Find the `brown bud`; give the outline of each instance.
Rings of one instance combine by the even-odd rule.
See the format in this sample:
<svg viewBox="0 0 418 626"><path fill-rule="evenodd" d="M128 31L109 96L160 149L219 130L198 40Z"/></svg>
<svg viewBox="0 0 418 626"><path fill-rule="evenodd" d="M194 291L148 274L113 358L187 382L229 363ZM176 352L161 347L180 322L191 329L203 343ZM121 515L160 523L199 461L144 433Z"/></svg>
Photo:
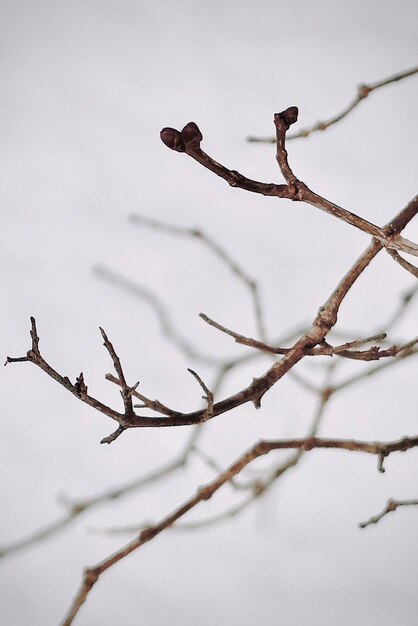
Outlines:
<svg viewBox="0 0 418 626"><path fill-rule="evenodd" d="M294 106L293 106L275 115L275 117L278 117L285 124L286 128L286 130L293 124L297 121L298 115L298 108Z"/></svg>
<svg viewBox="0 0 418 626"><path fill-rule="evenodd" d="M161 130L160 135L162 142L168 147L173 150L181 152L185 152L185 148L180 132L177 130L172 128L166 127Z"/></svg>
<svg viewBox="0 0 418 626"><path fill-rule="evenodd" d="M181 136L185 146L191 148L195 148L199 147L201 140L202 142L203 137L201 132L197 125L193 122L189 122L183 129L181 132Z"/></svg>

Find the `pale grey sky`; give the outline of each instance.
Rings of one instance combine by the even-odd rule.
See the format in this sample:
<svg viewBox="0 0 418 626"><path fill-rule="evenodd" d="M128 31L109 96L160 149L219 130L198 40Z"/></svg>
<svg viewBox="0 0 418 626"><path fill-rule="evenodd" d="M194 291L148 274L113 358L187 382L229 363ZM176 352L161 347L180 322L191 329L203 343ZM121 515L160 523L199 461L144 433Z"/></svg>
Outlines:
<svg viewBox="0 0 418 626"><path fill-rule="evenodd" d="M185 368L194 367L210 381L210 370L183 357L168 345L149 306L97 280L91 268L99 263L153 289L169 307L175 325L194 343L214 356L245 353L198 318L201 311L244 334L256 333L247 292L196 242L168 237L129 224L128 215L136 212L183 226L201 226L259 280L271 337L310 320L338 280L367 244L368 237L308 206L256 196L230 187L186 157L168 150L159 140L160 128L197 121L204 135L203 148L222 163L260 181L280 180L272 146L246 144L247 134L271 135L273 113L295 104L300 108L300 126L338 112L353 97L357 83L372 82L416 64L416 2L289 2L93 1L2 1L1 6L1 193L0 268L2 295L1 355L22 356L29 347L29 315L36 316L45 358L72 380L82 369L92 393L119 408L119 394L102 377L111 367L97 328L103 325L121 356L131 383L139 379L145 394L182 409L196 409L201 393ZM79 626L137 625L290 624L412 626L416 619L416 511L401 511L375 528L359 531L357 523L381 509L388 497L417 497L416 451L389 459L386 475L377 474L375 460L342 453L314 452L264 499L238 519L196 534L167 533L114 568L100 581L76 621ZM17 539L57 517L61 510L56 493L85 497L140 475L173 458L189 435L188 429L135 430L105 448L98 442L114 428L109 419L83 406L29 363L5 367L0 381L2 432L0 447L2 482L1 544ZM416 77L373 94L350 118L322 135L288 145L295 172L320 194L382 225L416 193ZM87 529L158 519L213 475L196 461L188 472L115 505L101 508L51 540L0 563L0 622L14 626L58 624L78 586L82 568L103 558L127 539L90 533ZM413 434L416 414L416 365L409 363L334 400L321 430L322 435L378 439ZM267 396L262 413L246 406L209 424L203 446L226 464L258 438L302 435L313 410L313 398L285 381ZM388 320L402 293L414 280L382 254L353 291L341 311L340 327L370 333ZM221 395L242 387L268 367L265 360L236 373ZM416 334L416 306L400 324L395 339L409 339ZM228 502L228 492L200 508L195 515L212 515ZM405 235L418 239L417 224L410 224Z"/></svg>

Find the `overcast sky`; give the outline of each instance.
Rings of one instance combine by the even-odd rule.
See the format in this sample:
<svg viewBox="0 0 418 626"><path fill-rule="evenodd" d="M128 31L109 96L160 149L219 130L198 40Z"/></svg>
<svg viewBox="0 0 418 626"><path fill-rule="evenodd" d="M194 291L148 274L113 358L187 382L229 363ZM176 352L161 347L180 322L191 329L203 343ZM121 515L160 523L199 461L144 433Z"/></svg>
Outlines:
<svg viewBox="0 0 418 626"><path fill-rule="evenodd" d="M235 190L185 156L168 150L159 139L160 128L198 122L204 136L203 149L225 165L257 180L281 182L272 145L246 144L246 135L272 135L274 113L293 105L300 107L300 128L339 111L353 98L358 83L375 81L416 64L416 3L411 0L334 2L228 1L18 1L1 1L1 193L0 268L2 296L0 342L2 355L23 356L29 347L29 316L36 316L44 357L59 371L73 380L82 369L92 394L121 410L120 394L103 377L112 368L97 327L104 327L124 363L129 382L139 380L144 393L183 411L200 407L201 391L185 368L194 367L210 384L214 371L178 353L165 339L150 305L98 279L92 268L99 266L118 272L159 295L178 330L194 345L216 358L247 353L198 318L200 311L243 334L256 334L250 298L241 284L200 243L147 230L128 221L135 212L179 226L200 227L223 246L259 283L270 338L310 321L318 308L369 241L367 236L310 207ZM389 458L385 475L376 472L376 460L345 453L314 452L263 499L237 519L194 533L168 532L109 571L93 591L76 624L101 626L251 624L354 624L411 626L416 623L416 510L401 510L375 527L360 531L356 524L382 509L388 497L417 498L416 451ZM31 364L19 363L1 371L1 544L16 540L56 518L62 510L56 494L83 498L142 475L175 457L189 437L189 428L132 430L107 447L98 442L115 428L111 420L83 405ZM287 146L295 173L320 194L378 224L384 224L416 194L416 76L375 93L338 127ZM214 473L196 460L190 469L121 502L99 508L53 538L0 563L0 622L16 626L58 624L79 584L82 568L96 563L131 538L93 533L91 529L160 519ZM321 429L321 435L381 439L414 434L417 402L415 364L411 361L334 399ZM315 399L285 379L265 397L264 410L246 406L209 423L201 446L225 466L260 437L303 436L315 408ZM342 306L339 327L363 336L381 329L414 279L382 253ZM219 397L243 388L270 365L264 358L229 379ZM393 339L406 341L416 335L417 305L401 320ZM228 491L200 507L193 516L203 518L223 509L234 495ZM307 363L300 371L318 378L320 371ZM418 240L417 223L404 230L407 237Z"/></svg>

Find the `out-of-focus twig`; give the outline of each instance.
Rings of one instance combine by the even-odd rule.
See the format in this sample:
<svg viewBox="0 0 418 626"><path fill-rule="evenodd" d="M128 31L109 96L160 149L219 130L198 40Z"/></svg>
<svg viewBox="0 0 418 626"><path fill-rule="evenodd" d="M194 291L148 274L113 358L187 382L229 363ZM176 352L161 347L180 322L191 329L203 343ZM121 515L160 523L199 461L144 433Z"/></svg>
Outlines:
<svg viewBox="0 0 418 626"><path fill-rule="evenodd" d="M387 249L388 254L400 265L405 269L411 273L416 278L418 278L418 268L411 263L409 262L405 259L397 252L395 250Z"/></svg>
<svg viewBox="0 0 418 626"><path fill-rule="evenodd" d="M316 132L323 131L336 124L347 116L365 99L374 91L390 84L404 79L417 73L418 67L412 69L397 73L389 77L374 83L365 84L363 83L357 87L357 93L354 99L339 113L325 120L320 121L309 127L304 128L297 132L288 135L287 139L292 140L300 138L305 138ZM250 136L246 138L248 142L266 143L275 144L275 137L265 137Z"/></svg>
<svg viewBox="0 0 418 626"><path fill-rule="evenodd" d="M397 500L389 499L384 509L378 514L371 517L367 521L359 523L359 528L365 528L370 525L376 524L384 517L390 513L396 511L398 507L407 506L418 506L418 499L408 500Z"/></svg>
<svg viewBox="0 0 418 626"><path fill-rule="evenodd" d="M357 373L342 380L333 387L333 391L337 391L350 386L355 383L365 381L366 379L379 373L383 370L395 365L410 357L418 356L418 348L411 348L393 357L393 359L376 365L364 371Z"/></svg>
<svg viewBox="0 0 418 626"><path fill-rule="evenodd" d="M351 341L337 346L333 346L324 341L318 346L314 348L308 348L304 351L306 356L338 356L354 360L371 361L386 357L392 357L404 351L408 350L418 343L418 337L400 346L394 345L386 349L374 346L366 350L360 351L353 349L374 341L380 341L386 338L386 333L382 333L370 337ZM266 353L285 355L292 349L287 348L272 346L252 338L246 337L216 322L201 312L200 316L205 322L224 333L233 337L237 343L258 349Z"/></svg>
<svg viewBox="0 0 418 626"><path fill-rule="evenodd" d="M187 465L191 452L194 448L199 427L195 427L182 453L170 463L162 465L154 471L122 485L111 488L103 492L88 498L76 500L60 497L61 502L68 510L58 519L26 537L11 543L0 548L0 558L11 555L51 537L69 525L83 514L100 505L118 500L134 491L138 491L142 488L155 483Z"/></svg>
<svg viewBox="0 0 418 626"><path fill-rule="evenodd" d="M210 365L217 366L221 365L225 361L220 359L212 357L197 350L194 345L181 335L172 322L167 308L156 293L121 274L117 272L100 265L96 265L93 269L96 276L105 282L134 296L149 304L158 320L161 331L166 338L183 354L190 359Z"/></svg>
<svg viewBox="0 0 418 626"><path fill-rule="evenodd" d="M268 491L275 481L300 462L305 450L299 449L286 460L275 466L269 473L266 478L259 474L248 483L237 483L235 478L231 479L230 484L239 490L250 491L250 495L237 504L228 508L217 515L193 522L182 522L174 525L172 530L180 530L199 529L203 527L214 525L227 519L233 518L250 506L255 500ZM330 385L332 374L338 362L333 362L328 366L322 390L319 394L319 402L307 434L307 438L314 437L317 433L325 412L326 406L331 397ZM127 533L138 532L148 525L142 522L138 524L115 528L105 529L110 533ZM209 466L220 473L224 470L210 457L199 450L199 455L206 459Z"/></svg>
<svg viewBox="0 0 418 626"><path fill-rule="evenodd" d="M209 323L243 343L275 355L276 359L271 367L245 387L219 402L214 400L216 386L210 390L197 373L189 369L205 394L203 408L187 413L172 409L158 400L149 398L138 390L138 384L128 385L119 357L105 332L101 330L105 346L112 360L116 374L108 374L106 378L120 387L125 412L120 413L102 403L89 394L83 373L78 376L74 384L55 370L41 355L35 319L31 318L32 347L24 357L8 357L6 363L29 361L36 365L79 399L116 421L118 428L101 442L111 443L127 428L196 425L185 452L179 459L135 483L135 487L157 480L185 465L191 454L197 450L196 439L204 422L249 402L258 409L265 394L307 356L339 356L361 360L375 360L383 356L392 356L392 364L418 352L415 339L399 346L373 347L363 350L357 349L366 343L384 339L382 335L365 339L357 338L336 346L328 344L329 333L336 325L340 307L351 288L381 250L386 248L400 265L411 272L412 264L398 258L397 250L418 256L418 245L400 236L402 230L418 213L418 195L385 226L380 227L318 195L297 177L290 165L285 143L288 129L297 121L298 108L291 107L275 115L277 152L276 156L285 184L264 183L252 180L222 165L201 150L202 133L192 121L180 131L166 127L161 132L162 141L171 149L185 153L233 186L264 195L306 202L355 227L371 236L371 242L343 276L304 332L297 336L289 348L276 348L267 344L261 317L261 309L255 284L225 251L199 231L180 228L149 220L147 225L173 233L197 237L211 249L251 291L257 320L258 331L262 341L244 337L206 318ZM223 517L235 515L263 493L282 475L297 464L307 452L316 449L339 449L376 455L378 462L378 470L384 472L384 459L394 452L410 450L418 446L418 437L408 437L386 442L333 439L318 436L318 426L330 397L345 386L383 369L379 367L332 386L329 381L321 387L311 386L319 398L317 412L307 436L303 438L264 440L255 444L226 469L218 469L218 475L156 524L147 524L135 539L96 565L85 570L81 585L61 626L70 626L92 588L102 574L129 554L173 526L200 503L209 499L226 484L238 484L235 478L256 459L277 450L292 450L293 454L268 472L258 473L255 479L239 486L250 490L250 496L234 508L224 512ZM157 315L166 334L185 353L200 357L174 330L161 303L152 292L136 286L122 277L102 268L96 271L99 275L148 301ZM50 535L95 504L118 497L130 490L125 486L71 506L65 518L32 536L32 543ZM206 361L217 368L218 382L243 360L236 359L228 362ZM134 411L133 396L141 401L141 407L151 411L153 415L139 415ZM216 462L207 456L206 463L216 470ZM382 84L367 88L368 94ZM391 77L385 84L401 78ZM333 358L333 364L342 360Z"/></svg>
<svg viewBox="0 0 418 626"><path fill-rule="evenodd" d="M260 301L258 284L256 280L250 277L246 271L232 258L230 254L213 239L202 230L197 228L189 228L181 227L137 214L133 214L129 217L132 223L147 227L176 236L184 236L196 239L208 248L240 281L249 291L252 299L257 330L261 340L265 340L266 336L265 325L263 319L262 307Z"/></svg>

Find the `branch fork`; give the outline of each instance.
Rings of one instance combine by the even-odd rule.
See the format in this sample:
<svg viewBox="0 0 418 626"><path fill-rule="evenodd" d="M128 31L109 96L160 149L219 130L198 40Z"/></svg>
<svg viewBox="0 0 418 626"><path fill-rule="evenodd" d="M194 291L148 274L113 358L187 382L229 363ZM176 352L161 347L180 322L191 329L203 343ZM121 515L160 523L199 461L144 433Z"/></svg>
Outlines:
<svg viewBox="0 0 418 626"><path fill-rule="evenodd" d="M287 130L297 121L298 113L298 107L292 106L281 112L274 115L274 123L276 127L277 161L286 184L264 183L247 178L235 170L229 169L217 162L202 150L200 146L203 139L202 133L195 122L190 122L180 131L170 127L163 128L160 134L161 139L166 146L173 150L186 153L202 165L227 181L231 186L268 196L274 196L307 203L347 223L377 239L388 251L395 250L418 256L418 245L400 236L400 230L392 230L392 223L382 228L322 197L311 189L295 175L288 161L288 154L285 146ZM394 258L406 271L418 272L417 268L408 262L403 263L395 256ZM416 214L418 210L418 195L411 203L411 210Z"/></svg>

